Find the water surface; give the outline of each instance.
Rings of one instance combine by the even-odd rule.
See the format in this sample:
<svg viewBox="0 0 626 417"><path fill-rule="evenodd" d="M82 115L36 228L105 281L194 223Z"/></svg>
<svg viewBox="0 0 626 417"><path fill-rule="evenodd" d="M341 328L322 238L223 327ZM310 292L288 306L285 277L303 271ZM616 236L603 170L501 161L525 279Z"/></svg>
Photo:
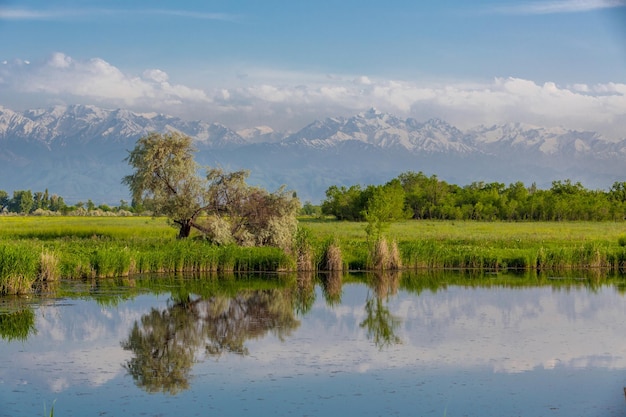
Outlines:
<svg viewBox="0 0 626 417"><path fill-rule="evenodd" d="M276 283L206 284L199 280L174 279L158 285L137 282L124 286L64 283L62 290L41 299L3 299L0 320L0 416L37 416L54 403L56 416L239 416L243 415L326 416L626 416L626 303L622 282L602 281L591 286L587 280L520 285L516 276L497 281L451 276L424 277L406 274L399 276L348 276L283 279Z"/></svg>

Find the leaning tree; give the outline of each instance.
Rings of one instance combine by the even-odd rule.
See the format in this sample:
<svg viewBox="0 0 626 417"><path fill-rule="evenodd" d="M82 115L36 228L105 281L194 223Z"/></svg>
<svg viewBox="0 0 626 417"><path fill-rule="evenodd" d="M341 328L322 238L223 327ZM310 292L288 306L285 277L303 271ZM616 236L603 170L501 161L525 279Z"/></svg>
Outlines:
<svg viewBox="0 0 626 417"><path fill-rule="evenodd" d="M281 189L274 193L246 184L247 170L228 173L216 168L208 169L205 179L198 176L199 167L193 158L194 150L191 137L175 132L165 134L153 133L139 139L135 147L126 159L134 169L134 173L123 178L123 182L129 186L134 201L143 203L151 208L154 214L165 216L179 229L179 238L189 237L192 228L197 229L213 242L219 244L230 243L261 246L266 245L288 247L297 229L296 217L300 202Z"/></svg>

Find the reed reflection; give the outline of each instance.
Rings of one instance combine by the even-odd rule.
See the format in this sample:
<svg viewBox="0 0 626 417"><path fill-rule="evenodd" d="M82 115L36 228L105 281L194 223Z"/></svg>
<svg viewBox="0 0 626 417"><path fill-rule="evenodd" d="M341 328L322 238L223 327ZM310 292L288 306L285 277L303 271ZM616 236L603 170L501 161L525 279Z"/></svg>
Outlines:
<svg viewBox="0 0 626 417"><path fill-rule="evenodd" d="M327 305L332 306L339 305L341 304L342 292L343 279L342 278L343 272L338 270L333 270L320 275L320 279L322 284L322 289Z"/></svg>
<svg viewBox="0 0 626 417"><path fill-rule="evenodd" d="M0 337L8 342L17 341L25 342L31 335L37 334L35 323L35 314L32 308L26 308L15 311L0 313Z"/></svg>
<svg viewBox="0 0 626 417"><path fill-rule="evenodd" d="M301 271L297 273L294 305L296 313L300 315L304 315L312 309L316 298L315 289L315 282L316 274L312 271Z"/></svg>
<svg viewBox="0 0 626 417"><path fill-rule="evenodd" d="M166 309L162 311L153 309L134 324L127 339L121 343L123 348L132 352L134 356L125 363L125 367L138 386L149 392L162 392L174 394L189 387L190 372L194 363L206 356L217 357L225 353L248 355L248 350L244 343L249 340L263 337L270 332L282 340L300 325L294 314L293 292L283 289L241 291L233 296L214 296L207 298L194 298L190 296L170 300Z"/></svg>

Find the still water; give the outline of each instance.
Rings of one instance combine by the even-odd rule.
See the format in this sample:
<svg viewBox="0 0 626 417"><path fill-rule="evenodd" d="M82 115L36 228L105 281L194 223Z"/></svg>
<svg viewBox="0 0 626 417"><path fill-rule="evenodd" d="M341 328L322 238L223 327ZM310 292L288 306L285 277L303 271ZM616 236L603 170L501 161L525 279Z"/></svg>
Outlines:
<svg viewBox="0 0 626 417"><path fill-rule="evenodd" d="M40 416L54 404L54 416L450 416L626 416L626 300L623 279L540 279L512 276L465 277L457 274L419 275L405 273L393 276L363 275L282 277L271 281L256 278L216 280L152 277L143 280L63 283L46 297L25 299L7 298L0 301L0 416Z"/></svg>

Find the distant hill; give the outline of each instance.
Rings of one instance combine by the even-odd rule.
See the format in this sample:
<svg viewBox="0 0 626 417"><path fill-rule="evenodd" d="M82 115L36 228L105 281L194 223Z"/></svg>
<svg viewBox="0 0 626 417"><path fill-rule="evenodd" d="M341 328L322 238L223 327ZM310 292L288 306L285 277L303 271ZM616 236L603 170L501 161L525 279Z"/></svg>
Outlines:
<svg viewBox="0 0 626 417"><path fill-rule="evenodd" d="M273 190L283 184L297 192L301 199L319 202L330 185L374 184L383 183L405 171L419 171L462 186L475 181L522 182L545 188L554 180L569 179L582 182L587 188L609 188L613 181L626 181L626 141L610 141L593 132L524 125L520 123L477 127L463 131L439 119L421 121L400 118L372 109L348 118L338 117L315 121L294 134L277 132L266 126L235 131L218 123L192 121L157 113L135 113L122 109L108 110L93 106L57 106L52 108L17 112L0 106L0 189L11 191L21 189L42 190L46 188L62 196L69 202L90 199L97 203L118 204L120 199L129 200L127 189L119 182L130 170L124 159L139 137L151 132L179 131L194 138L198 150L197 159L199 164L251 170L251 182Z"/></svg>

